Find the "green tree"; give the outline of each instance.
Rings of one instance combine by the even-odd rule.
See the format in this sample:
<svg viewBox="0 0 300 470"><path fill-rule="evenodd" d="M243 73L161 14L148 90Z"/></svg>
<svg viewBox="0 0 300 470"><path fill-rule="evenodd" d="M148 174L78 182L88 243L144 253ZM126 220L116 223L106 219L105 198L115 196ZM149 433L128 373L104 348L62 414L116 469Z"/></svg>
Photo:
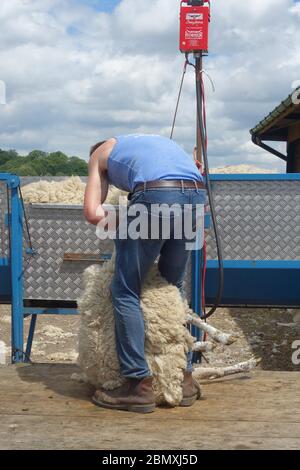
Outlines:
<svg viewBox="0 0 300 470"><path fill-rule="evenodd" d="M35 169L34 170L33 166L27 163L22 164L24 165L20 165L17 171L17 174L20 176L39 176Z"/></svg>
<svg viewBox="0 0 300 470"><path fill-rule="evenodd" d="M0 167L1 172L7 173L11 173L18 174L18 170L20 166L20 163L21 157L18 157L18 158L11 160L7 161L5 164Z"/></svg>
<svg viewBox="0 0 300 470"><path fill-rule="evenodd" d="M16 159L18 156L17 152L15 150L11 150L7 151L3 150L0 149L0 166L4 165L6 163L10 160Z"/></svg>
<svg viewBox="0 0 300 470"><path fill-rule="evenodd" d="M59 152L56 152L50 153L47 159L47 165L48 171L50 175L56 175L58 172L68 174L67 172L68 168L68 162L69 158L64 153L57 151Z"/></svg>
<svg viewBox="0 0 300 470"><path fill-rule="evenodd" d="M87 176L88 174L88 166L87 162L75 156L70 158L68 163L69 169L70 175Z"/></svg>
<svg viewBox="0 0 300 470"><path fill-rule="evenodd" d="M70 158L60 151L49 153L36 149L32 151L26 156L21 156L14 150L5 151L0 149L0 172L14 173L23 176L69 176L73 175L84 176L88 175L88 165L86 161L74 156Z"/></svg>
<svg viewBox="0 0 300 470"><path fill-rule="evenodd" d="M30 152L27 157L31 160L44 160L48 157L49 153L39 150L34 150Z"/></svg>

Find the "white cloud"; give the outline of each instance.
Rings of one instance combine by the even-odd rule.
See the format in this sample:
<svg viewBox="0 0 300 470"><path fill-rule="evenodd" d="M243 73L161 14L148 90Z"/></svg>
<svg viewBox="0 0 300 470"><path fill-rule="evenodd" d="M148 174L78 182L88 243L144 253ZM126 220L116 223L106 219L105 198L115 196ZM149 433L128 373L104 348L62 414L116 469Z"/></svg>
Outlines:
<svg viewBox="0 0 300 470"><path fill-rule="evenodd" d="M94 141L121 133L144 132L156 132L169 135L184 57L178 52L179 0L123 0L111 15L99 12L74 0L2 0L0 14L0 79L7 84L7 105L0 108L0 148L12 147L25 152L35 148L50 150L60 149L68 153L86 157L89 147ZM212 166L245 162L265 166L284 168L280 161L254 146L250 140L249 130L291 91L291 83L299 78L300 48L299 5L290 0L254 0L247 2L236 0L219 0L212 3L212 20L210 30L210 56L205 61L205 66L217 86L215 94L207 81L207 112L210 141L209 150ZM195 139L195 104L193 72L190 68L187 75L174 138L191 152Z"/></svg>

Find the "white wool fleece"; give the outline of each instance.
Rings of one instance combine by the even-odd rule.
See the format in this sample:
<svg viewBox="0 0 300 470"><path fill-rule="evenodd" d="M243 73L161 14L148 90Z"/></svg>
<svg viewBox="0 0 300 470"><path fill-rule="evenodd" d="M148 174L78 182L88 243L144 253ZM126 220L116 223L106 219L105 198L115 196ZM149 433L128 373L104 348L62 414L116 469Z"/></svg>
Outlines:
<svg viewBox="0 0 300 470"><path fill-rule="evenodd" d="M182 389L183 371L186 367L186 352L192 347L194 340L185 326L186 316L189 311L188 305L183 301L177 288L169 284L160 276L157 266L153 266L144 284L141 296L141 305L145 321L145 352L147 361L154 378L154 390L157 404L178 405L182 398ZM86 269L83 276L84 290L82 295L78 302L78 306L81 316L81 325L79 335L79 353L78 362L87 381L97 387L101 386L106 389L114 389L123 383L116 351L113 307L110 290L110 286L114 272L114 258L102 265L93 265Z"/></svg>
<svg viewBox="0 0 300 470"><path fill-rule="evenodd" d="M61 181L49 181L41 180L24 186L22 189L23 198L25 203L53 204L82 205L84 201L85 183L81 180L79 176L74 176ZM119 203L119 197L121 197L124 205L124 197L126 201L126 197L127 193L112 186L110 186L105 204L118 205Z"/></svg>

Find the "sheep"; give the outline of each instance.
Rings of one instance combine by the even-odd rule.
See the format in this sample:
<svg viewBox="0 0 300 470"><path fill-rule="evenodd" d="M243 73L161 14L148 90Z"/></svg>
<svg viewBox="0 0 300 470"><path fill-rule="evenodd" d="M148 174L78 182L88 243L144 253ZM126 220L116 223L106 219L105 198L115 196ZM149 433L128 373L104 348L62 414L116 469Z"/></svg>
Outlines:
<svg viewBox="0 0 300 470"><path fill-rule="evenodd" d="M189 349L198 350L209 350L212 346L211 342L196 342L187 327L188 324L195 324L210 335L212 340L230 345L237 339L232 335L223 333L199 319L189 308L187 301L183 299L177 287L169 284L161 277L156 264L150 270L143 287L141 297L141 305L145 322L145 355L154 380L153 386L157 405L178 406L182 398L182 388L183 372L186 367L186 354ZM85 270L83 276L83 293L77 302L81 318L78 345L78 364L83 374L80 378L95 386L110 390L122 385L123 381L120 371L115 342L114 316L110 288L111 281L114 274L114 255L111 260L105 262L102 266L92 265ZM254 358L249 361L236 365L227 370L198 368L195 371L194 376L197 380L248 371L255 367L257 362Z"/></svg>
<svg viewBox="0 0 300 470"><path fill-rule="evenodd" d="M157 405L177 406L182 398L182 388L183 372L186 366L186 354L189 349L203 352L213 350L213 342L195 342L186 325L195 325L210 335L212 340L228 345L235 341L234 336L222 332L202 321L190 310L187 301L183 300L177 288L169 284L161 277L156 264L149 273L143 288L141 298L141 305L145 321L145 352L148 364L154 378L154 389ZM83 275L84 290L77 302L81 320L78 342L78 362L83 374L72 377L109 390L120 386L124 380L121 375L116 351L114 331L114 318L110 287L114 271L114 257L101 266L93 265L86 269ZM79 177L73 177L59 182L42 181L25 186L22 190L25 203L83 204L85 185ZM197 367L194 373L195 379L212 378L251 370L257 363L256 358L249 361L222 369ZM121 196L122 204L126 204L126 193L111 186L105 203L118 206Z"/></svg>
<svg viewBox="0 0 300 470"><path fill-rule="evenodd" d="M145 321L145 350L146 358L154 379L154 390L157 404L178 405L182 398L181 384L183 379L183 372L186 366L186 352L193 347L194 340L186 326L186 310L187 306L183 301L177 287L170 285L160 275L156 264L151 270L144 284L141 296L141 305ZM97 387L102 387L106 389L114 389L123 383L116 351L114 331L114 316L110 290L110 286L114 272L114 258L100 266L95 264L87 268L83 275L84 292L77 302L81 318L78 347L79 354L78 363L87 381Z"/></svg>

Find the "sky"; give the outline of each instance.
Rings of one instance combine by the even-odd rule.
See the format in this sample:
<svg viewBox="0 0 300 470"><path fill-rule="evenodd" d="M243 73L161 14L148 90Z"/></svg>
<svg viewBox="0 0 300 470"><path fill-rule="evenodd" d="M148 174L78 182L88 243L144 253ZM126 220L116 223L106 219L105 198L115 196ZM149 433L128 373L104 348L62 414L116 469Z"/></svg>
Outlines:
<svg viewBox="0 0 300 470"><path fill-rule="evenodd" d="M154 133L169 136L185 56L179 52L179 0L33 0L1 0L0 17L0 82L6 84L6 105L0 104L0 148L7 149L14 148L24 155L35 148L50 151L60 150L87 159L90 146L97 141L121 134L142 133ZM212 167L244 163L284 171L284 163L251 143L249 131L291 92L293 82L300 81L300 3L292 0L212 0L212 19L210 27L210 53L204 62L204 68L213 80L215 92L206 78L208 135L210 163ZM193 69L188 68L174 136L175 140L190 153L195 143L195 90Z"/></svg>

